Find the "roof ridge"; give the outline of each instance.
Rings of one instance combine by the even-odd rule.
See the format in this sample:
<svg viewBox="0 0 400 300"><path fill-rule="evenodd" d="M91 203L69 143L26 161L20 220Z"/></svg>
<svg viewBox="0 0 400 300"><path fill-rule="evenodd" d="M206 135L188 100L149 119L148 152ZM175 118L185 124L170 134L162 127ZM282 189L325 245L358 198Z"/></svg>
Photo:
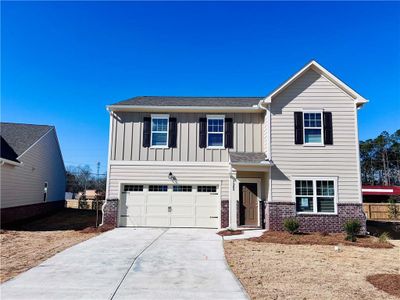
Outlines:
<svg viewBox="0 0 400 300"><path fill-rule="evenodd" d="M141 95L143 96L136 96L129 99L132 99L140 97L154 97L171 98L265 98L265 96L151 96L147 95L145 96Z"/></svg>
<svg viewBox="0 0 400 300"><path fill-rule="evenodd" d="M41 124L25 123L9 122L0 122L0 124L5 124L20 125L38 126L49 127L56 127L53 125Z"/></svg>

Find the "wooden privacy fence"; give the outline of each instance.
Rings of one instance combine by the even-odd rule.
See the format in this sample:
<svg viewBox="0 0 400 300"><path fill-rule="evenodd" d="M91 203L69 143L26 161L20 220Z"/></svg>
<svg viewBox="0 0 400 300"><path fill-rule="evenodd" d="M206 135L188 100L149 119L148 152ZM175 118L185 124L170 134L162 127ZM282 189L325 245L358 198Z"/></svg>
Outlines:
<svg viewBox="0 0 400 300"><path fill-rule="evenodd" d="M389 216L389 208L390 204L388 203L363 203L363 209L367 217L367 219L374 220L391 220ZM400 211L400 204L395 204L397 208L398 211ZM399 219L400 215L397 219L398 221Z"/></svg>
<svg viewBox="0 0 400 300"><path fill-rule="evenodd" d="M67 208L82 209L95 210L97 205L100 211L104 201L105 200L81 200L71 199L67 199L66 202L66 206Z"/></svg>

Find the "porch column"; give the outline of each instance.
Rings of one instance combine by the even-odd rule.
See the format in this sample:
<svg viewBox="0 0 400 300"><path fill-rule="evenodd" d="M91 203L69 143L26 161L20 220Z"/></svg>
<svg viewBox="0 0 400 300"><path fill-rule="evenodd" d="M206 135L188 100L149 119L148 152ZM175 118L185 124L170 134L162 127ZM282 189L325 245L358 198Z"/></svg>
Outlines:
<svg viewBox="0 0 400 300"><path fill-rule="evenodd" d="M239 188L237 178L237 172L236 170L232 168L230 174L229 187L230 185L229 192L229 206L230 218L229 216L230 222L229 221L230 228L235 229L237 228L237 204L239 197Z"/></svg>

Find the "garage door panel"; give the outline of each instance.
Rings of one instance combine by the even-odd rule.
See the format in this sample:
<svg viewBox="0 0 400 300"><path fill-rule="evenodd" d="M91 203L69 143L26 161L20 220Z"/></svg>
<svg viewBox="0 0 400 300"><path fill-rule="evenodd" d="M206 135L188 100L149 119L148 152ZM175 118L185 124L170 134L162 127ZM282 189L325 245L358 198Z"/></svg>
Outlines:
<svg viewBox="0 0 400 300"><path fill-rule="evenodd" d="M191 216L193 219L195 212L195 207L191 205L186 205L184 206L172 206L172 208L171 215L175 217L176 216L184 215L185 216Z"/></svg>
<svg viewBox="0 0 400 300"><path fill-rule="evenodd" d="M161 206L151 205L147 205L146 210L146 214L149 215L163 215L168 216L169 214L168 210L168 206Z"/></svg>
<svg viewBox="0 0 400 300"><path fill-rule="evenodd" d="M159 216L155 215L151 216L149 214L146 218L146 225L148 226L152 226L169 227L170 225L170 217L168 216Z"/></svg>
<svg viewBox="0 0 400 300"><path fill-rule="evenodd" d="M156 205L168 207L169 205L169 196L166 192L164 195L153 195L149 194L147 198L147 205Z"/></svg>
<svg viewBox="0 0 400 300"><path fill-rule="evenodd" d="M197 192L196 187L191 191L176 190L169 186L167 192L147 192L146 185L143 192L139 191L131 191L121 194L120 226L128 226L181 227L205 227L218 228L219 201L219 196L212 193L204 192Z"/></svg>
<svg viewBox="0 0 400 300"><path fill-rule="evenodd" d="M189 205L194 206L195 204L195 196L191 195L173 195L172 199L171 200L171 206L173 207L183 205Z"/></svg>
<svg viewBox="0 0 400 300"><path fill-rule="evenodd" d="M174 216L174 218L171 218L171 226L180 227L192 227L196 226L194 218L192 216L188 217L180 216Z"/></svg>
<svg viewBox="0 0 400 300"><path fill-rule="evenodd" d="M120 219L120 225L123 226L140 226L144 225L144 218L142 217L130 216L131 215L127 216L121 216Z"/></svg>
<svg viewBox="0 0 400 300"><path fill-rule="evenodd" d="M199 217L197 218L196 219L196 225L194 226L201 227L207 227L218 228L218 218L214 219L215 218L205 217Z"/></svg>
<svg viewBox="0 0 400 300"><path fill-rule="evenodd" d="M207 206L199 207L200 206L196 207L196 216L199 217L208 215L209 216L214 216L216 213L216 208L212 206Z"/></svg>

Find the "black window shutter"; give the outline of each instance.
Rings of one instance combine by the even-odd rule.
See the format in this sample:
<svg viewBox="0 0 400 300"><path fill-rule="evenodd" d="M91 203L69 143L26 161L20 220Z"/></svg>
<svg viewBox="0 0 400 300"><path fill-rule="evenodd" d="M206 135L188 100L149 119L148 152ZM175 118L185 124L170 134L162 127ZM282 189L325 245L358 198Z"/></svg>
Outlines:
<svg viewBox="0 0 400 300"><path fill-rule="evenodd" d="M295 136L295 144L303 144L303 113L301 112L294 112Z"/></svg>
<svg viewBox="0 0 400 300"><path fill-rule="evenodd" d="M175 118L169 118L169 136L168 147L175 148L177 145L177 119Z"/></svg>
<svg viewBox="0 0 400 300"><path fill-rule="evenodd" d="M324 133L324 144L328 145L332 145L333 143L333 138L332 119L332 113L330 112L324 112L323 115Z"/></svg>
<svg viewBox="0 0 400 300"><path fill-rule="evenodd" d="M206 142L207 138L207 119L205 118L200 118L199 121L199 147L202 148L206 148L207 144Z"/></svg>
<svg viewBox="0 0 400 300"><path fill-rule="evenodd" d="M233 119L231 118L225 118L225 148L233 148Z"/></svg>
<svg viewBox="0 0 400 300"><path fill-rule="evenodd" d="M151 127L151 118L149 117L144 117L143 122L143 147L150 147L150 143Z"/></svg>

